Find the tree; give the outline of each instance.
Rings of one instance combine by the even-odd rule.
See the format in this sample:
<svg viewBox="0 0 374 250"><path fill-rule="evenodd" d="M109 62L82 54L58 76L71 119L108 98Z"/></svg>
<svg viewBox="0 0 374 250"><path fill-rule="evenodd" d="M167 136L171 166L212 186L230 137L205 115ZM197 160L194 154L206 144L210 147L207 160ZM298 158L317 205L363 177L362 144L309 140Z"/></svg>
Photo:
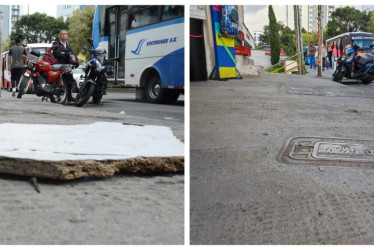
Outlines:
<svg viewBox="0 0 374 250"><path fill-rule="evenodd" d="M261 43L265 44L269 44L269 26L267 25L265 25L263 29L264 30L263 34L260 35L259 39Z"/></svg>
<svg viewBox="0 0 374 250"><path fill-rule="evenodd" d="M312 31L314 32L306 33L302 33L303 46L309 46L310 42L313 42L313 44L318 45L318 32L316 31Z"/></svg>
<svg viewBox="0 0 374 250"><path fill-rule="evenodd" d="M19 18L15 23L14 27L15 31L11 33L10 38L11 41L14 41L15 38L21 34L24 35L28 43L39 43L44 42L49 43L56 39L61 29L66 29L67 27L65 22L64 22L62 17L57 19L53 17L48 16L44 13L42 14L37 12L31 15L24 15Z"/></svg>
<svg viewBox="0 0 374 250"><path fill-rule="evenodd" d="M259 39L261 43L268 44L269 44L269 25L265 25L263 28L264 31L262 35L260 35ZM282 31L282 30L286 27L282 21L279 21L278 23L281 33Z"/></svg>
<svg viewBox="0 0 374 250"><path fill-rule="evenodd" d="M12 44L12 42L9 37L4 41L2 43L2 52L7 51L9 51L10 47L14 44L14 39Z"/></svg>
<svg viewBox="0 0 374 250"><path fill-rule="evenodd" d="M327 25L327 37L333 37L340 34L347 32L367 31L370 18L370 15L365 11L360 11L351 7L347 7L341 8L336 9L331 15L331 19Z"/></svg>
<svg viewBox="0 0 374 250"><path fill-rule="evenodd" d="M86 43L86 39L92 37L92 31L93 21L95 10L94 6L86 6L81 9L74 10L72 17L68 19L69 23L69 42L72 47L74 52L78 55ZM89 54L84 54L87 56Z"/></svg>
<svg viewBox="0 0 374 250"><path fill-rule="evenodd" d="M287 56L291 56L295 54L296 48L296 43L295 32L288 27L289 26L285 26L282 28L281 26L281 31L280 40L281 46Z"/></svg>
<svg viewBox="0 0 374 250"><path fill-rule="evenodd" d="M269 5L269 9L268 13L269 19L269 39L271 51L271 64L273 65L278 63L280 58L280 43L279 30L279 26L276 20L276 18L273 10L272 5Z"/></svg>
<svg viewBox="0 0 374 250"><path fill-rule="evenodd" d="M371 33L374 33L374 11L370 11L368 15L369 15L369 19L367 31Z"/></svg>

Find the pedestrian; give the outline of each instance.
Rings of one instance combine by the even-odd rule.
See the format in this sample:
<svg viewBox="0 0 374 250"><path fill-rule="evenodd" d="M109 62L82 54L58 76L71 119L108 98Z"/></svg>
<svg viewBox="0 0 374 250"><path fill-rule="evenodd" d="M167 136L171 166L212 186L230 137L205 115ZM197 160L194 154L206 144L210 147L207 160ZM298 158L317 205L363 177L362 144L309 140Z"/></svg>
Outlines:
<svg viewBox="0 0 374 250"><path fill-rule="evenodd" d="M330 43L327 45L327 49L328 53L327 51L328 55L328 63L331 68L332 66L332 51Z"/></svg>
<svg viewBox="0 0 374 250"><path fill-rule="evenodd" d="M335 72L336 68L336 64L337 58L340 56L340 52L337 45L337 41L335 41L337 40L333 41L333 45L331 47L332 55L332 59L331 63L332 61L333 71Z"/></svg>
<svg viewBox="0 0 374 250"><path fill-rule="evenodd" d="M327 50L325 44L323 44L322 51L322 58L323 64L322 62L323 70L326 68L328 71L329 67L328 56Z"/></svg>
<svg viewBox="0 0 374 250"><path fill-rule="evenodd" d="M352 50L352 46L351 42L348 41L346 46L345 47L345 53L347 53L348 54L350 50L351 48Z"/></svg>
<svg viewBox="0 0 374 250"><path fill-rule="evenodd" d="M315 57L316 50L314 44L313 46L313 42L310 42L309 48L309 52L310 66L311 70L314 65L314 68L316 68Z"/></svg>
<svg viewBox="0 0 374 250"><path fill-rule="evenodd" d="M21 44L21 39L17 36L15 39L15 45L10 48L8 55L8 71L10 71L11 75L12 95L14 98L16 91L16 87L20 80L22 75L24 72L26 67L27 55L25 47Z"/></svg>
<svg viewBox="0 0 374 250"><path fill-rule="evenodd" d="M68 34L66 30L61 30L59 34L59 39L54 42L52 46L53 50L53 55L58 59L58 63L61 64L71 64L72 62L72 58L76 58L70 45L67 41L68 37ZM75 100L72 96L71 89L72 89L72 85L74 82L72 75L68 74L67 73L67 77L68 79L66 88L67 94L67 101L70 102L75 102Z"/></svg>

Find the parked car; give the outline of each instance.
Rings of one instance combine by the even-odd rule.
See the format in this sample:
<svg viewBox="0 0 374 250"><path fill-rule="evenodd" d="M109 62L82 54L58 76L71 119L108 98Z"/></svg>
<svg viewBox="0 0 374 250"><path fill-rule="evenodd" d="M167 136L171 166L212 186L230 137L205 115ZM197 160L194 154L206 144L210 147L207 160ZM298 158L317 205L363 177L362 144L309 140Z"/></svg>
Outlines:
<svg viewBox="0 0 374 250"><path fill-rule="evenodd" d="M84 66L86 65L81 65L77 68L72 70L73 76L74 79L77 85L77 86L81 86L82 82L83 84L84 76Z"/></svg>
<svg viewBox="0 0 374 250"><path fill-rule="evenodd" d="M271 52L270 45L264 45L260 48L264 50L265 50L265 55L271 55ZM285 53L282 47L280 50L280 56L285 56Z"/></svg>

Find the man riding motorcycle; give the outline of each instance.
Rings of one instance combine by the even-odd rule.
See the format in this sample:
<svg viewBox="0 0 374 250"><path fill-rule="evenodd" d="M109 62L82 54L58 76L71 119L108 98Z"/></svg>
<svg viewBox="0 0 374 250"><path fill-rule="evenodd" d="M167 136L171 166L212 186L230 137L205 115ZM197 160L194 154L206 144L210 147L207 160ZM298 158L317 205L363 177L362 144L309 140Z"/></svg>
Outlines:
<svg viewBox="0 0 374 250"><path fill-rule="evenodd" d="M58 59L58 63L61 64L69 64L73 63L71 58L76 58L70 45L67 41L68 35L66 30L61 30L59 36L59 40L55 41L52 46L53 50L53 53L54 57ZM68 78L68 83L66 87L67 93L67 101L70 102L75 102L75 100L72 96L71 90L74 82L73 76L71 75L72 76Z"/></svg>

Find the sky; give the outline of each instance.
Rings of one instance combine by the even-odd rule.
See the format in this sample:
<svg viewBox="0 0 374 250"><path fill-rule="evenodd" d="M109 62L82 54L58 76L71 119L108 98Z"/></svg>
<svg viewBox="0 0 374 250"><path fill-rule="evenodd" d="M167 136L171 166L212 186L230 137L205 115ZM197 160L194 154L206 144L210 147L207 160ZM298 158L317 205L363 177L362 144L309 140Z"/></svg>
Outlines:
<svg viewBox="0 0 374 250"><path fill-rule="evenodd" d="M36 12L45 13L49 16L56 17L57 7L56 3L50 4L45 4L45 2L42 3L44 4L36 4L24 5L24 14L27 14L29 10L29 14L32 14Z"/></svg>

